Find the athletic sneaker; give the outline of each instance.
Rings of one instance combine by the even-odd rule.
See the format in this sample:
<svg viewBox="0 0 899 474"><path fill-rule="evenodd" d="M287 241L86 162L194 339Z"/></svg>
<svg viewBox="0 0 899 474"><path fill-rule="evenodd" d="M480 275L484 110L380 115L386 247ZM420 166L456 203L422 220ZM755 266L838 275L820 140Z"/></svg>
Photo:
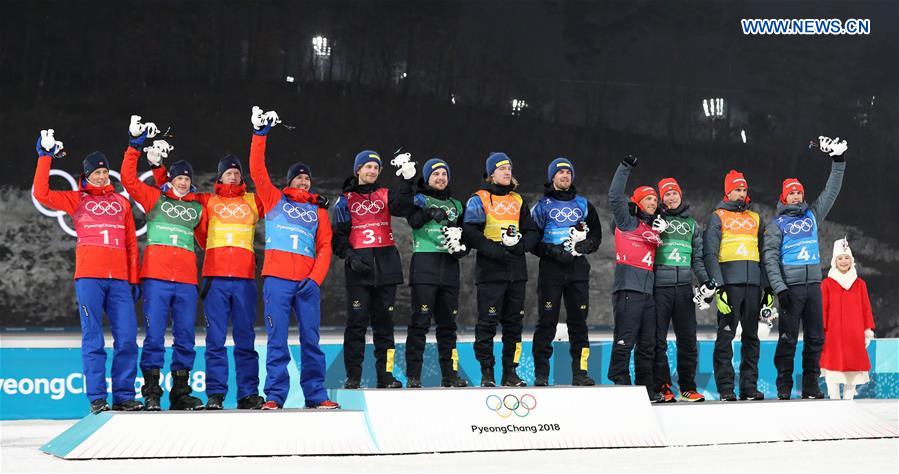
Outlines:
<svg viewBox="0 0 899 474"><path fill-rule="evenodd" d="M422 388L422 384L420 378L412 377L408 377L407 380L407 388L414 389L418 388Z"/></svg>
<svg viewBox="0 0 899 474"><path fill-rule="evenodd" d="M306 405L307 408L318 409L339 409L340 405L337 403L330 400L326 400L316 405Z"/></svg>
<svg viewBox="0 0 899 474"><path fill-rule="evenodd" d="M804 399L824 399L825 397L824 393L820 391L816 391L818 392L811 393L807 393L803 392L801 398Z"/></svg>
<svg viewBox="0 0 899 474"><path fill-rule="evenodd" d="M701 394L695 391L690 390L681 392L681 400L689 402L701 402L705 401L705 397Z"/></svg>
<svg viewBox="0 0 899 474"><path fill-rule="evenodd" d="M441 384L442 387L454 387L459 388L469 386L468 381L459 377L455 374L452 374L442 377Z"/></svg>
<svg viewBox="0 0 899 474"><path fill-rule="evenodd" d="M780 393L780 391L777 395L777 398L780 400L790 400L791 398L791 393Z"/></svg>
<svg viewBox="0 0 899 474"><path fill-rule="evenodd" d="M223 403L225 396L224 394L208 394L208 400L206 406L206 410L223 410Z"/></svg>
<svg viewBox="0 0 899 474"><path fill-rule="evenodd" d="M754 393L745 394L741 393L740 397L739 397L742 402L742 400L746 400L755 401L764 400L764 394L761 392L757 391Z"/></svg>
<svg viewBox="0 0 899 474"><path fill-rule="evenodd" d="M344 385L345 390L346 389L359 389L361 384L360 380L356 378L348 378Z"/></svg>
<svg viewBox="0 0 899 474"><path fill-rule="evenodd" d="M141 402L134 400L129 400L119 403L115 403L111 406L113 411L137 411L142 410L144 406Z"/></svg>
<svg viewBox="0 0 899 474"><path fill-rule="evenodd" d="M280 410L282 407L276 402L272 400L268 400L270 401L266 401L261 407L261 410Z"/></svg>
<svg viewBox="0 0 899 474"><path fill-rule="evenodd" d="M526 382L520 379L517 374L513 370L507 374L504 374L502 380L502 386L509 387L525 387L527 386Z"/></svg>
<svg viewBox="0 0 899 474"><path fill-rule="evenodd" d="M542 376L535 376L534 386L540 387L547 386L548 386L548 377Z"/></svg>
<svg viewBox="0 0 899 474"><path fill-rule="evenodd" d="M677 400L673 392L671 391L670 384L663 384L660 391L661 397L662 398L661 403L672 403L677 401Z"/></svg>
<svg viewBox="0 0 899 474"><path fill-rule="evenodd" d="M720 400L723 401L729 402L733 402L737 401L737 397L733 393L730 393L726 394L721 394L720 396Z"/></svg>
<svg viewBox="0 0 899 474"><path fill-rule="evenodd" d="M577 386L595 386L595 381L584 373L581 373L573 375L572 385Z"/></svg>
<svg viewBox="0 0 899 474"><path fill-rule="evenodd" d="M260 396L255 394L239 399L237 403L237 409L245 409L256 410L261 409L264 403L264 399Z"/></svg>
<svg viewBox="0 0 899 474"><path fill-rule="evenodd" d="M90 409L92 414L96 414L110 410L110 407L108 403L105 399L99 399L92 401L90 405Z"/></svg>

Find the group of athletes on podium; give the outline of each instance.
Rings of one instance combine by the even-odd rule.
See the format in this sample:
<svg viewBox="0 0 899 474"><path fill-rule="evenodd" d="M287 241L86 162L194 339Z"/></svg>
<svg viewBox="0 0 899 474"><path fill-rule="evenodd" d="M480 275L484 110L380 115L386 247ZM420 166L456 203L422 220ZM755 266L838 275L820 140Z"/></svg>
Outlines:
<svg viewBox="0 0 899 474"><path fill-rule="evenodd" d="M114 410L160 410L166 329L171 320L173 339L169 401L172 410L222 409L228 389L227 330L231 323L238 409L280 409L290 390L288 334L292 313L299 324L301 384L307 408L338 409L324 389L325 359L319 345L321 287L333 253L345 261L347 320L344 335L345 389L360 388L367 328L372 326L377 388L402 388L393 374L395 360L394 321L396 289L405 280L391 225L392 216L406 218L412 229L411 312L405 351L407 388L420 388L426 334L434 319L443 387L465 387L469 383L458 375L456 332L461 277L459 260L476 250L477 322L473 349L481 367L480 386L495 387L493 342L498 324L502 326L501 386L525 386L516 370L520 359L529 251L539 258L536 330L533 335L534 385L549 385L552 346L563 301L566 307L573 385L595 385L588 373L589 254L598 250L603 236L595 207L575 189L575 164L560 157L549 163L543 196L532 207L517 190L511 157L499 151L487 156L481 188L464 202L451 196L451 165L440 158L428 159L418 171L408 152L391 158L398 180L386 188L378 182L384 165L377 151L360 151L335 203L311 191L314 177L308 164L293 163L281 188L271 181L265 162L267 135L280 121L277 113L253 107L249 170L256 192L248 192L241 160L232 154L219 161L213 192L198 192L188 161L162 162L173 149L154 124L132 115L121 173L122 185L147 214L147 243L141 263L130 202L109 183L110 161L99 151L86 156L77 192L49 190L51 161L66 155L53 130L42 130L36 145L38 160L33 193L40 204L69 213L77 231L75 287L82 330L82 359L92 413L108 410L103 315L107 317L114 342L111 380ZM713 369L721 400L736 401L732 344L739 324L742 328L739 399L758 400L759 322L776 318L775 295L780 302L780 333L775 358L778 398L790 398L794 356L800 323L804 332L802 397L820 399L818 362L823 342L818 227L836 200L844 174L846 142L820 137L819 148L833 156L830 176L820 197L807 204L803 185L794 178L784 180L775 218L766 224L752 208L747 179L733 169L724 178L724 194L702 231L674 177L625 192L638 158L627 155L616 168L608 194L613 219L616 260L613 291L614 331L608 377L614 384L631 384L629 361L634 351L635 383L645 386L652 401L703 401L694 381L697 361L696 308L718 307ZM268 337L264 399L259 394L259 366L254 327L257 297L254 238L257 220L265 220L263 279L264 324ZM190 373L193 367L197 299L202 299L206 330L206 403L191 394ZM668 327L673 323L676 339L679 398L674 392L666 353ZM141 182L136 169L143 150L152 168L155 186ZM138 362L136 301L141 299L146 331ZM201 286L197 276L195 243L205 250ZM142 402L134 399L138 365L143 375Z"/></svg>

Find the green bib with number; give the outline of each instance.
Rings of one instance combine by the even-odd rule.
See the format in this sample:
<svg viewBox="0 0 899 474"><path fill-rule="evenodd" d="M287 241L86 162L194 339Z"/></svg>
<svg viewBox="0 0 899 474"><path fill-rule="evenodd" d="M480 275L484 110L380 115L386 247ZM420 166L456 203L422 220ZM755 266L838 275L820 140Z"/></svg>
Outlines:
<svg viewBox="0 0 899 474"><path fill-rule="evenodd" d="M413 248L413 252L433 252L448 253L447 248L440 243L443 236L442 228L448 222L437 222L431 220L419 228L412 231ZM454 198L446 200L439 200L427 195L422 195L425 201L425 208L436 207L442 208L446 213L449 218L450 222L456 222L459 217L462 213L462 203Z"/></svg>
<svg viewBox="0 0 899 474"><path fill-rule="evenodd" d="M171 199L162 194L153 209L147 214L147 225L148 245L162 245L178 247L194 252L194 228L199 224L202 208L200 204L196 202L183 201Z"/></svg>
<svg viewBox="0 0 899 474"><path fill-rule="evenodd" d="M692 258L692 241L696 223L692 217L669 217L665 219L669 224L667 229L661 235L662 243L656 253L656 264L669 266L690 267Z"/></svg>

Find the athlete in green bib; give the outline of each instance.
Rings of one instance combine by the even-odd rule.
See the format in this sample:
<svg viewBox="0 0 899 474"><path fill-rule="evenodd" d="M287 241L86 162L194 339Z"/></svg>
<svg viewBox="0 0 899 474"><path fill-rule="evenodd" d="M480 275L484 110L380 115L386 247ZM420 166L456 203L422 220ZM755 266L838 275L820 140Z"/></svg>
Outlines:
<svg viewBox="0 0 899 474"><path fill-rule="evenodd" d="M653 295L656 307L656 322L655 377L656 389L662 396L659 402L676 402L677 398L671 387L671 379L667 354L667 336L669 325L672 320L676 337L678 382L681 401L704 401L704 396L697 391L695 376L697 360L697 326L693 296L693 274L709 293L716 285L709 280L703 260L702 234L694 218L689 215L687 205L683 203L681 189L675 178L666 178L657 183L662 203L661 212L668 225L661 234L662 243L656 252L654 269L655 275Z"/></svg>
<svg viewBox="0 0 899 474"><path fill-rule="evenodd" d="M202 212L202 206L197 201L184 201L172 199L162 194L156 204L147 215L147 245L161 245L177 247L194 252L194 230L199 223Z"/></svg>
<svg viewBox="0 0 899 474"><path fill-rule="evenodd" d="M435 321L439 362L442 376L441 383L442 387L463 387L468 385L467 381L458 376L458 354L456 348L456 319L458 312L459 286L460 275L458 260L468 254L468 250L461 241L462 202L451 197L449 186L450 174L449 166L444 160L433 158L424 164L421 177L417 183L413 199L414 211L406 218L413 229L413 252L410 275L412 314L407 333L406 352L407 388L422 388L421 377L426 336L432 317Z"/></svg>

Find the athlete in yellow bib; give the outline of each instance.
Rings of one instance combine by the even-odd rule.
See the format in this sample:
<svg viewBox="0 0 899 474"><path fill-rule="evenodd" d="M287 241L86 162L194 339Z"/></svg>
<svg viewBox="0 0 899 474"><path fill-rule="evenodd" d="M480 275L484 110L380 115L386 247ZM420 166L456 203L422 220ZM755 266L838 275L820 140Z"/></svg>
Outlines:
<svg viewBox="0 0 899 474"><path fill-rule="evenodd" d="M707 229L704 235L704 261L710 278L724 285L718 288L716 298L718 326L714 352L713 368L720 397L724 401L735 401L733 358L732 343L739 323L742 327L742 337L739 399L744 400L760 400L765 397L757 389L759 348L758 321L764 287L766 297L771 294L759 252L759 246L764 234L764 226L757 212L750 210L750 199L748 195L748 183L742 173L732 170L727 175L724 182L724 197L710 217Z"/></svg>
<svg viewBox="0 0 899 474"><path fill-rule="evenodd" d="M475 331L474 351L482 370L481 386L495 387L493 344L497 322L503 325L502 386L525 386L516 371L521 353L521 338L527 275L525 252L532 250L540 238L524 199L514 191L517 185L512 176L512 160L504 153L491 153L486 162L485 185L467 201L463 221L463 233L466 243L477 250L477 301L479 316Z"/></svg>

